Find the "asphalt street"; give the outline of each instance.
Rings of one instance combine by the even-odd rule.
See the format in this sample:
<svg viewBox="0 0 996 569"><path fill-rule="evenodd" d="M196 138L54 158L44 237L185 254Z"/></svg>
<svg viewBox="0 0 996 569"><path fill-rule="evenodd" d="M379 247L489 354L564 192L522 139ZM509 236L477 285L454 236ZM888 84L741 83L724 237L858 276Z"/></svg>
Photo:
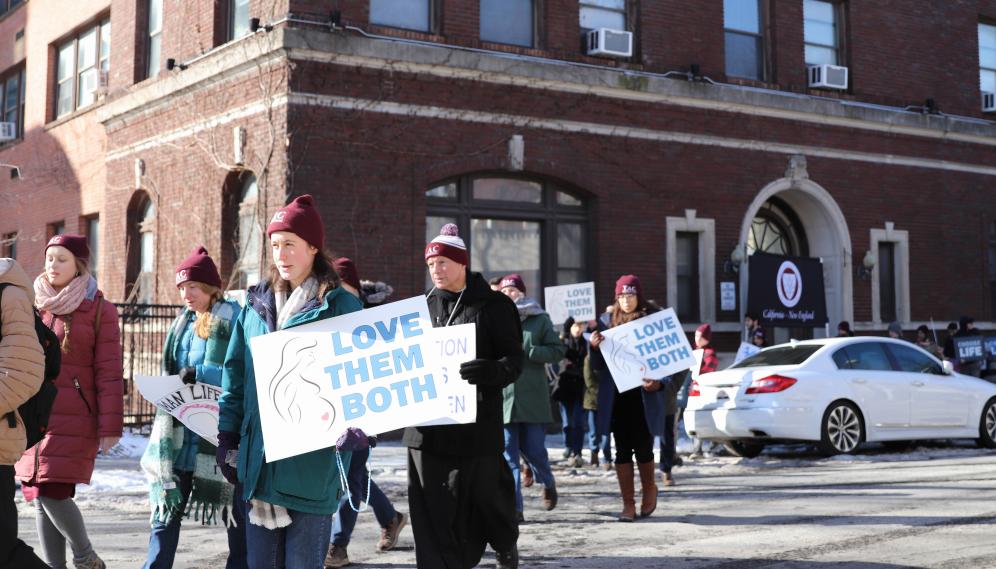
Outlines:
<svg viewBox="0 0 996 569"><path fill-rule="evenodd" d="M894 452L872 443L854 458L824 459L801 446L770 450L755 459L720 457L689 461L676 470L677 486L662 490L661 504L653 516L628 525L615 520L621 505L615 475L597 468L556 468L561 503L553 512L543 512L538 484L525 490L525 520L519 542L522 567L595 568L663 567L732 569L862 567L880 569L907 567L940 568L996 567L996 452L975 449L965 440ZM148 541L148 502L141 489L80 493L80 503L96 550L112 569L142 566ZM361 514L348 552L356 567L416 567L411 529L406 527L395 550L381 553L373 548L381 533L371 512ZM204 527L190 520L185 522L174 568L224 568L227 549L224 530L217 526ZM404 448L384 445L375 450L375 479L401 511L406 511ZM33 547L37 542L32 510L22 503L20 533ZM100 461L98 468L127 469L138 460ZM494 567L494 555L489 550L480 567Z"/></svg>

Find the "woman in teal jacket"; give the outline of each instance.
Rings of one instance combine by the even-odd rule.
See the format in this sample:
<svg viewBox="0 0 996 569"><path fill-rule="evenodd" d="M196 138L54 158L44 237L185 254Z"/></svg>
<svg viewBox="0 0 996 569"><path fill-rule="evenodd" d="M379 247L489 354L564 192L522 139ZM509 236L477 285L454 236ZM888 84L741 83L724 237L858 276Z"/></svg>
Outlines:
<svg viewBox="0 0 996 569"><path fill-rule="evenodd" d="M517 516L520 523L524 521L519 458L520 452L533 470L535 478L542 486L542 497L544 510L553 510L557 503L557 490L545 446L546 424L553 422L549 394L549 389L545 365L559 362L565 356L565 347L554 327L549 316L536 300L527 296L525 284L517 273L503 278L499 289L516 303L522 323L524 347L526 358L522 373L516 381L503 389L504 413L505 458L511 468L516 485L516 498Z"/></svg>
<svg viewBox="0 0 996 569"><path fill-rule="evenodd" d="M332 519L342 495L335 447L328 448L269 463L265 461L253 360L250 340L254 337L361 310L361 302L339 285L332 258L324 249L325 234L321 218L310 196L304 195L277 212L267 229L273 262L265 279L247 291L247 302L236 323L225 364L220 405L219 440L217 462L227 479L244 483L243 498L250 503L247 530L249 568L253 569L302 568L321 568L329 542ZM229 450L237 451L237 474L232 468ZM348 468L349 453L343 453L344 468Z"/></svg>
<svg viewBox="0 0 996 569"><path fill-rule="evenodd" d="M203 516L203 523L221 518L228 530L229 553L226 569L246 569L245 505L240 495L242 486L228 484L214 467L214 446L180 423L165 411L157 410L150 441L140 463L150 482L149 496L152 513L152 527L145 569L171 569L177 548L183 511L194 512L195 521ZM199 382L221 387L222 369L234 324L240 308L237 302L224 299L221 292L222 282L215 264L204 247L199 247L175 270L175 283L186 306L170 326L163 352L162 371L164 375L178 375L186 384Z"/></svg>

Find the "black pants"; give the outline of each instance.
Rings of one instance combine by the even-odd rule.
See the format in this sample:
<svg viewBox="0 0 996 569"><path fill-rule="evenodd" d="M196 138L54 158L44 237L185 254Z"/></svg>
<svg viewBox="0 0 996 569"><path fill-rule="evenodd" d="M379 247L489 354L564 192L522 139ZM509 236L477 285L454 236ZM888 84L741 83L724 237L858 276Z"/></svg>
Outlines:
<svg viewBox="0 0 996 569"><path fill-rule="evenodd" d="M676 415L666 415L665 420L665 433L661 440L660 447L661 454L660 469L666 473L670 473L674 465L674 461L676 448L676 440L677 436L676 429Z"/></svg>
<svg viewBox="0 0 996 569"><path fill-rule="evenodd" d="M14 477L15 473L13 465L0 465L0 569L48 569L48 565L35 555L32 549L21 540L17 538L18 530L17 510L14 500L16 487Z"/></svg>
<svg viewBox="0 0 996 569"><path fill-rule="evenodd" d="M654 462L653 449L654 438L649 431L646 419L641 392L642 387L621 393L617 393L612 410L612 432L615 438L616 450L616 464L631 464L635 453L637 463Z"/></svg>
<svg viewBox="0 0 996 569"><path fill-rule="evenodd" d="M470 569L479 563L487 543L497 552L508 551L517 543L518 527L515 515L515 485L508 463L501 454L484 457L466 457L408 449L409 506L414 537L417 567L428 569Z"/></svg>

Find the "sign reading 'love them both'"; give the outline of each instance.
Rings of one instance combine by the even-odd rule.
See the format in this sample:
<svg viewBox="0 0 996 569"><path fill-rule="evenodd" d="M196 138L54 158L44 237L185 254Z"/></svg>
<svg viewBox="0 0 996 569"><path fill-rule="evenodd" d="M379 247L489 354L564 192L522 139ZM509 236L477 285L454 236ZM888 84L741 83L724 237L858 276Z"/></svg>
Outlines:
<svg viewBox="0 0 996 569"><path fill-rule="evenodd" d="M474 325L432 329L425 297L413 298L252 338L251 342L258 400L267 462L333 446L345 428L356 427L368 434L375 434L460 414L461 422L469 415L476 418L476 398L467 396L467 384L450 368L470 359L476 348Z"/></svg>
<svg viewBox="0 0 996 569"><path fill-rule="evenodd" d="M695 362L690 345L673 308L669 308L602 332L605 339L599 347L620 392L642 386L643 378L660 379L695 366Z"/></svg>

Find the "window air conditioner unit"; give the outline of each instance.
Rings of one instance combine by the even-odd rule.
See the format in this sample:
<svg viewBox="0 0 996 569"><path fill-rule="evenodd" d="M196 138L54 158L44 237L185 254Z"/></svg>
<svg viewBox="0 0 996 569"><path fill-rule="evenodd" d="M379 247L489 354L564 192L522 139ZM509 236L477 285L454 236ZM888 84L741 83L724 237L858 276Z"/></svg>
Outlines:
<svg viewBox="0 0 996 569"><path fill-rule="evenodd" d="M83 84L83 89L84 93L98 95L106 94L108 90L109 71L101 69L90 69L82 74Z"/></svg>
<svg viewBox="0 0 996 569"><path fill-rule="evenodd" d="M983 103L982 108L983 112L996 112L996 93L990 92L982 92Z"/></svg>
<svg viewBox="0 0 996 569"><path fill-rule="evenodd" d="M14 140L17 138L17 127L16 123L10 122L0 122L0 142L4 142Z"/></svg>
<svg viewBox="0 0 996 569"><path fill-rule="evenodd" d="M633 53L633 36L632 32L621 31L604 28L599 28L587 32L587 55L597 55L619 57L631 57Z"/></svg>
<svg viewBox="0 0 996 569"><path fill-rule="evenodd" d="M848 68L840 66L825 64L820 65L807 66L808 76L808 87L813 88L846 89L848 84Z"/></svg>

